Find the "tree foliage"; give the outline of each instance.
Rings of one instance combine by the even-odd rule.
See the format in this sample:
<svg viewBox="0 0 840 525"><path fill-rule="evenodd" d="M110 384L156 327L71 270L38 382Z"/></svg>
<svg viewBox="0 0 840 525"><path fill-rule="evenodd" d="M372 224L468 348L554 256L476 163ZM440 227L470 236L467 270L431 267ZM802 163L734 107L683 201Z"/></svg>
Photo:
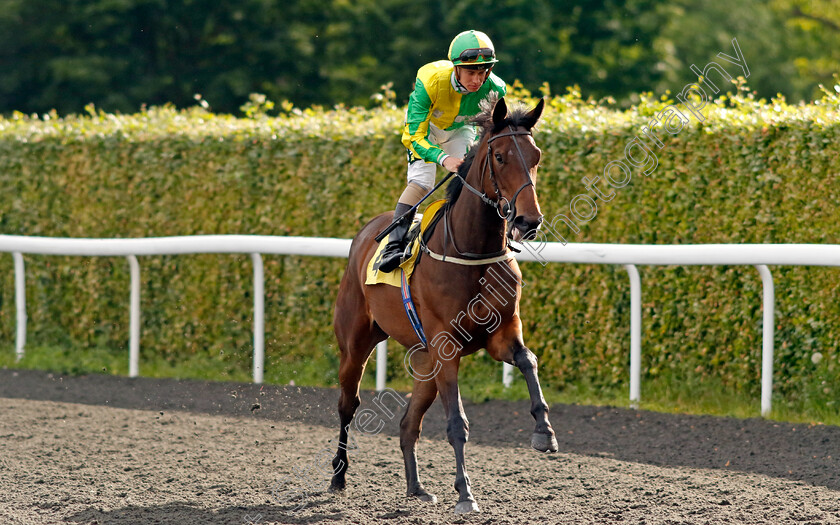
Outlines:
<svg viewBox="0 0 840 525"><path fill-rule="evenodd" d="M557 91L578 84L584 96L613 97L625 104L636 102L632 95L646 90L662 93L692 78L688 65L704 65L721 51L731 52L731 38L737 38L751 68L750 84L767 99L779 92L791 100L810 99L840 68L840 10L832 0L702 0L574 0L562 3L551 0L440 0L423 4L406 0L327 0L317 3L294 0L5 0L0 15L0 112L80 112L89 102L109 111L134 112L143 104L189 106L198 93L217 111L235 113L251 93L262 93L276 101L289 100L297 106L340 103L368 105L381 86L392 81L398 102L408 98L418 66L443 57L453 35L469 27L484 30L495 40L501 61L496 72L510 84L516 79L533 91L547 83Z"/></svg>

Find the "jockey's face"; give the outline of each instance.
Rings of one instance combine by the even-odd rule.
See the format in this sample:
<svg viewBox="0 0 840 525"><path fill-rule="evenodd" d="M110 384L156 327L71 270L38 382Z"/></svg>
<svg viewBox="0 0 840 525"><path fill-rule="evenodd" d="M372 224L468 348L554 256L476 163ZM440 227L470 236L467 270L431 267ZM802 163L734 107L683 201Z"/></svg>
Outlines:
<svg viewBox="0 0 840 525"><path fill-rule="evenodd" d="M456 77L461 84L470 92L477 92L489 75L489 71L472 70L461 67L456 67Z"/></svg>

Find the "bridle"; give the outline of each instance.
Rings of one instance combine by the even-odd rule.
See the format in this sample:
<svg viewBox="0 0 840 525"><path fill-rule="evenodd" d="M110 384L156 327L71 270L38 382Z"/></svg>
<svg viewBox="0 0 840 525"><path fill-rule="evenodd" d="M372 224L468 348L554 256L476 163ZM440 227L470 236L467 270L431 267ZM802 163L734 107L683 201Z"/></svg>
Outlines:
<svg viewBox="0 0 840 525"><path fill-rule="evenodd" d="M516 131L511 124L509 132L497 134L487 140L487 151L481 173L481 186L483 187L485 172L489 171L496 194L496 200L491 199L486 193L480 191L466 181L466 178L459 173L457 175L467 189L476 195L486 204L496 209L499 216L509 222L514 221L516 209L515 204L518 196L525 187L534 185L523 154L516 138L517 135L532 135L531 130ZM492 142L500 138L511 136L528 180L515 192L513 197L510 201L501 194L492 163Z"/></svg>
<svg viewBox="0 0 840 525"><path fill-rule="evenodd" d="M469 184L464 176L458 171L457 176L468 190L480 198L482 202L494 208L500 217L508 222L504 246L500 251L487 254L477 254L460 251L455 244L448 218L451 206L447 206L443 213L444 229L444 249L443 260L446 259L445 249L448 244L447 238L451 239L451 243L456 252L466 259L477 262L494 260L510 255L509 250L519 251L509 246L507 241L510 237L511 225L516 215L516 201L521 191L528 187L534 185L523 154L516 138L517 134L533 136L530 130L518 131L510 124L510 131L493 136L487 140L487 152L481 170L481 178L480 187L484 186L485 173L489 172L490 179L495 189L496 199L492 199L484 192ZM511 136L519 158L528 180L521 185L510 201L501 194L492 163L492 142L500 138Z"/></svg>

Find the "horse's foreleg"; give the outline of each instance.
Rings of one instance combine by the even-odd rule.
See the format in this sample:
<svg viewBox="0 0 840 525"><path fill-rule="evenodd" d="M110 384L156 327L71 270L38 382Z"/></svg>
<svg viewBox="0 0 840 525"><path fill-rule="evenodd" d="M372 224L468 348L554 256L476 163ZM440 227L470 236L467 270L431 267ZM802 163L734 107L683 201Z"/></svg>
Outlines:
<svg viewBox="0 0 840 525"><path fill-rule="evenodd" d="M517 342L513 351L513 362L521 371L525 378L531 402L531 413L536 422L536 427L531 440L532 447L543 452L557 452L558 446L554 432L548 418L549 408L543 396L538 377L537 358L527 347Z"/></svg>
<svg viewBox="0 0 840 525"><path fill-rule="evenodd" d="M433 403L437 395L437 387L433 379L423 381L415 380L411 399L404 415L400 423L400 444L404 458L407 486L407 496L416 497L422 501L436 503L437 499L434 495L428 493L423 487L419 479L416 455L416 445L422 429L422 420L426 411ZM430 361L427 353L422 353L425 359Z"/></svg>
<svg viewBox="0 0 840 525"><path fill-rule="evenodd" d="M465 466L465 446L469 436L469 423L463 410L458 383L459 357L455 358L449 361L442 362L443 367L435 378L447 415L447 433L448 439L454 450L456 462L456 479L454 485L459 494L459 499L454 509L455 514L474 512L478 512L479 508L471 491L470 482Z"/></svg>

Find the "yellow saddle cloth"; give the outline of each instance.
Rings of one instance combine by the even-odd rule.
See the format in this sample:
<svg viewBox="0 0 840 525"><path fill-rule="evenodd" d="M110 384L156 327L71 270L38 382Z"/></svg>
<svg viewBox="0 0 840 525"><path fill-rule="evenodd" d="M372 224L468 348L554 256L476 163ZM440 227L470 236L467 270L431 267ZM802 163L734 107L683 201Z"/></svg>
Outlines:
<svg viewBox="0 0 840 525"><path fill-rule="evenodd" d="M415 224L419 218L420 224L420 235L417 235L411 245L411 256L401 264L399 268L387 273L379 271L374 269L375 264L381 259L381 254L388 241L388 236L382 240L367 267L366 278L365 285L382 284L388 284L397 287L401 287L401 277L399 269L405 270L406 280L408 282L413 271L420 252L420 238L426 230L436 214L442 207L445 203L445 200L438 200L428 205L424 212L420 217L415 219Z"/></svg>

